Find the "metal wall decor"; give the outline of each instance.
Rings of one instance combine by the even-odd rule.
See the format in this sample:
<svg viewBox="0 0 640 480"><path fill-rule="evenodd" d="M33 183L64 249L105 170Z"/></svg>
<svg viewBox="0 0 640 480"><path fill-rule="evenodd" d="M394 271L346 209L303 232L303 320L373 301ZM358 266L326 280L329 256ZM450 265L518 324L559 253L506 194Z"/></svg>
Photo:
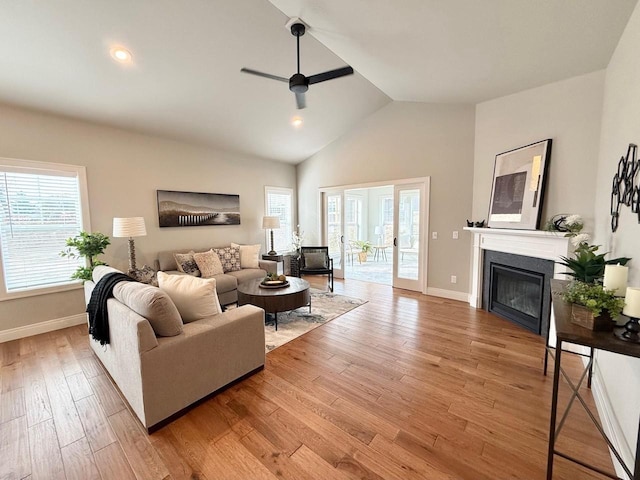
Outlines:
<svg viewBox="0 0 640 480"><path fill-rule="evenodd" d="M611 227L613 232L616 232L619 222L620 209L623 204L630 207L632 212L637 214L639 224L640 222L640 189L636 181L637 174L640 169L640 161L637 157L637 145L633 144L629 144L626 156L620 158L616 173L613 178L612 187L610 212L611 214Z"/></svg>

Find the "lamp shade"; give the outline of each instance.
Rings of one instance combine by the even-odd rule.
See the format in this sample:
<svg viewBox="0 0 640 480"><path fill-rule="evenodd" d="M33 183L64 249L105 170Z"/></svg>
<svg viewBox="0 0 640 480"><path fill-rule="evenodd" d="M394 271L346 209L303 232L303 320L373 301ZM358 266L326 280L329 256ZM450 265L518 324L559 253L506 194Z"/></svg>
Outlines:
<svg viewBox="0 0 640 480"><path fill-rule="evenodd" d="M265 229L279 229L280 227L280 220L278 216L264 216L263 219L262 228Z"/></svg>
<svg viewBox="0 0 640 480"><path fill-rule="evenodd" d="M145 222L143 217L132 217L126 218L114 217L113 222L113 237L135 237L146 236L146 231Z"/></svg>

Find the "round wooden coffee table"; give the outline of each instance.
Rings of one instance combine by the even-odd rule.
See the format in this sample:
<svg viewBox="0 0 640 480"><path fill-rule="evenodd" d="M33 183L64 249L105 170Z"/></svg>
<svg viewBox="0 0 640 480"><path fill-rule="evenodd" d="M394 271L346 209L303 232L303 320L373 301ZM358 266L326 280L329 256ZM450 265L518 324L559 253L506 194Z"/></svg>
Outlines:
<svg viewBox="0 0 640 480"><path fill-rule="evenodd" d="M277 313L296 309L308 305L311 312L311 300L308 282L299 278L293 277L287 277L290 286L279 288L260 288L261 279L257 279L242 283L238 287L238 306L249 304L262 308L268 313L274 314L275 320L275 330L277 330Z"/></svg>

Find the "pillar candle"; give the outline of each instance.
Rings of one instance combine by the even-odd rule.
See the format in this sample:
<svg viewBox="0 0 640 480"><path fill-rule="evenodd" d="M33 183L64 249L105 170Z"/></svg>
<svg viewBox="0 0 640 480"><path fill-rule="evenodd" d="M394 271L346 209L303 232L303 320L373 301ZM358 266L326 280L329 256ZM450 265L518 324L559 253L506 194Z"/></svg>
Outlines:
<svg viewBox="0 0 640 480"><path fill-rule="evenodd" d="M603 285L605 289L614 290L616 296L622 296L627 288L628 271L628 267L625 266L619 265L605 265Z"/></svg>
<svg viewBox="0 0 640 480"><path fill-rule="evenodd" d="M623 313L629 317L640 318L640 288L634 287L629 287L626 289L625 304Z"/></svg>

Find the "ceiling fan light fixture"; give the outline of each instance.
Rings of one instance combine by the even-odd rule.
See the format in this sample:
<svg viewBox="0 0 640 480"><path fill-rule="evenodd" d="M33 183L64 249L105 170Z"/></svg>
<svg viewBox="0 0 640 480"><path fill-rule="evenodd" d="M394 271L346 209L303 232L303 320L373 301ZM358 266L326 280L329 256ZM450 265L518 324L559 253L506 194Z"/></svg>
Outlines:
<svg viewBox="0 0 640 480"><path fill-rule="evenodd" d="M298 116L294 116L291 121L291 123L294 128L298 128L302 127L303 123L303 121L302 117Z"/></svg>
<svg viewBox="0 0 640 480"><path fill-rule="evenodd" d="M241 68L241 72L283 82L289 83L289 90L295 94L296 105L298 110L306 108L306 101L305 94L309 89L310 85L335 79L352 74L354 73L353 67L347 66L309 76L304 75L300 71L300 37L304 35L307 27L299 18L292 18L286 25L290 29L291 33L296 39L296 49L297 71L291 77L287 78L263 72L248 68Z"/></svg>
<svg viewBox="0 0 640 480"><path fill-rule="evenodd" d="M119 46L115 46L110 49L110 54L112 58L116 61L120 63L132 63L132 55L130 51L123 47Z"/></svg>

